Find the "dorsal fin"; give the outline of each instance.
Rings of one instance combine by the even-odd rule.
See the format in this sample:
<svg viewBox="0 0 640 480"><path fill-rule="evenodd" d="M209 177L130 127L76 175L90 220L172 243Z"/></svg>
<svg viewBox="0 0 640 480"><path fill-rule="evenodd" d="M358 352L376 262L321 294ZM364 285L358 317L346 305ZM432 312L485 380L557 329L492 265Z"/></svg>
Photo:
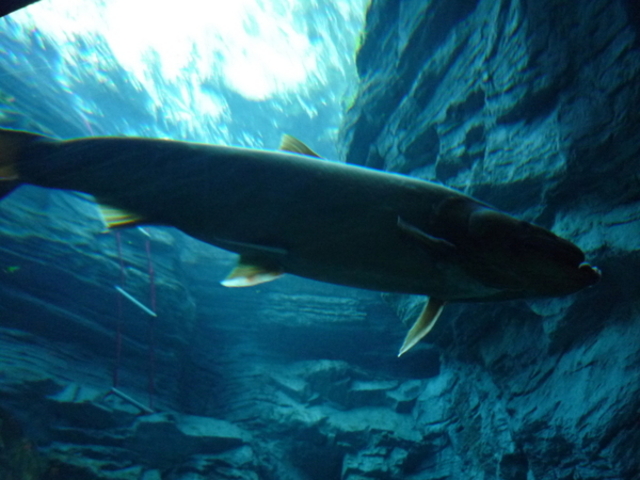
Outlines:
<svg viewBox="0 0 640 480"><path fill-rule="evenodd" d="M283 134L280 145L278 150L319 158L323 158L315 152L300 140L288 134Z"/></svg>

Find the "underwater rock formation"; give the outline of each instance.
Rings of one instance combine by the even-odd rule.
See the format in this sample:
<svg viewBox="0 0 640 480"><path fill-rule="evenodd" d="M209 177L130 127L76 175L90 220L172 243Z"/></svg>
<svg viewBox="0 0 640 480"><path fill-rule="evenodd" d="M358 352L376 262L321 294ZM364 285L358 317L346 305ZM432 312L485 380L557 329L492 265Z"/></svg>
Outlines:
<svg viewBox="0 0 640 480"><path fill-rule="evenodd" d="M575 241L605 273L600 285L564 299L465 306L444 316L426 341L441 348L441 373L427 384L412 412L425 437L433 437L432 451L405 471L420 478L625 478L640 478L638 404L640 366L637 345L640 334L638 265L640 222L640 122L640 62L638 10L634 2L593 0L571 4L560 1L455 1L417 2L374 1L367 17L367 35L357 57L362 86L343 127L344 153L349 162L410 174L450 185Z"/></svg>
<svg viewBox="0 0 640 480"><path fill-rule="evenodd" d="M351 163L408 174L451 185L576 242L603 271L603 280L593 288L562 299L450 306L426 340L400 360L395 357L405 330L397 316L410 324L420 307L412 297L358 291L289 277L254 289L225 290L217 283L233 265L230 256L168 229L150 229L158 318L149 317L115 291L124 271L126 291L148 305L150 283L144 235L136 230L121 232L122 271L114 235L103 235L93 207L83 198L26 187L0 203L0 362L0 407L20 424L53 479L194 480L214 479L323 480L483 478L489 480L640 479L640 348L640 168L640 11L633 1L372 0L357 61L361 84L341 132L342 154ZM151 392L153 415L111 392L116 362L118 389L146 406ZM122 344L121 361L115 361L117 324Z"/></svg>

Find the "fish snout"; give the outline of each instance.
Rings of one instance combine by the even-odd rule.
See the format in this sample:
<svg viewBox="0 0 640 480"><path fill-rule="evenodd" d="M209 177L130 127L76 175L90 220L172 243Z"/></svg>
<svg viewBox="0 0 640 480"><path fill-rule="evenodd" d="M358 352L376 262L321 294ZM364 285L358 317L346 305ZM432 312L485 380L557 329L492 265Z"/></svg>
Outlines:
<svg viewBox="0 0 640 480"><path fill-rule="evenodd" d="M479 209L470 215L469 228L470 234L482 248L478 251L492 266L492 283L507 289L519 289L529 292L528 296L560 296L576 292L598 282L601 275L598 269L585 262L585 254L577 245L541 227L522 220L518 220L504 213L487 209Z"/></svg>
<svg viewBox="0 0 640 480"><path fill-rule="evenodd" d="M520 240L522 247L528 251L528 256L536 262L549 283L548 286L555 285L552 289L557 291L554 294L572 293L595 284L601 279L601 271L585 261L585 253L577 246L571 242L560 237L551 232L536 226L532 225L527 229L530 234ZM542 289L546 288L541 285Z"/></svg>
<svg viewBox="0 0 640 480"><path fill-rule="evenodd" d="M580 248L571 242L560 237L551 232L536 226L530 225L534 229L529 231L531 234L521 241L527 248L535 250L540 259L545 258L558 266L568 281L575 285L571 288L576 291L595 284L601 279L601 271L587 262L585 262L585 254Z"/></svg>
<svg viewBox="0 0 640 480"><path fill-rule="evenodd" d="M600 281L602 274L599 268L591 265L586 262L584 262L579 265L578 269L582 279L585 287L594 285Z"/></svg>
<svg viewBox="0 0 640 480"><path fill-rule="evenodd" d="M574 244L548 231L536 226L527 223L526 234L518 242L522 248L531 250L542 256L552 259L557 262L564 263L573 267L577 267L583 263L585 259L585 255L583 251Z"/></svg>

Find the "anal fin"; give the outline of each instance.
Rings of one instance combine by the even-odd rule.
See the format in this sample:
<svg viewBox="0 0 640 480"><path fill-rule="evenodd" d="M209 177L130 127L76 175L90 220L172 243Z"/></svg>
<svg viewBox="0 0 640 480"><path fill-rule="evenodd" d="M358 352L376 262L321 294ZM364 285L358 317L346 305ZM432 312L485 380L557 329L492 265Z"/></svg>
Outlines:
<svg viewBox="0 0 640 480"><path fill-rule="evenodd" d="M239 260L238 264L231 272L221 283L224 287L246 287L253 286L272 281L283 275L282 269L273 261L253 255L242 255Z"/></svg>
<svg viewBox="0 0 640 480"><path fill-rule="evenodd" d="M398 355L398 358L405 353L418 343L432 329L442 312L445 302L441 300L433 298L430 298L419 317L407 334Z"/></svg>
<svg viewBox="0 0 640 480"><path fill-rule="evenodd" d="M137 226L144 223L144 218L138 214L114 207L100 203L98 203L98 208L106 228L111 229L122 228L126 227Z"/></svg>

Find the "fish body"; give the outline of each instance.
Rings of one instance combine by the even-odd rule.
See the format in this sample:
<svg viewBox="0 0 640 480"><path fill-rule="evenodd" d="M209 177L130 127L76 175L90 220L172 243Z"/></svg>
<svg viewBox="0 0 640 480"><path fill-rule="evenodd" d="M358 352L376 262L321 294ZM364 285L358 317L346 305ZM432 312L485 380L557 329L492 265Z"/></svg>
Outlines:
<svg viewBox="0 0 640 480"><path fill-rule="evenodd" d="M298 152L270 151L152 139L109 137L60 141L25 132L1 130L0 139L0 175L9 184L28 183L44 187L78 191L93 195L99 204L124 212L130 224L172 225L195 238L241 255L239 268L226 283L231 286L252 285L288 273L330 283L381 291L428 295L434 303L427 320L434 323L445 302L494 300L567 295L598 281L599 272L584 262L584 254L578 247L540 227L516 219L458 191L437 184L405 176L319 159L301 143L289 149Z"/></svg>
<svg viewBox="0 0 640 480"><path fill-rule="evenodd" d="M4 0L0 6L0 17L7 15L15 11L37 2L39 0Z"/></svg>

